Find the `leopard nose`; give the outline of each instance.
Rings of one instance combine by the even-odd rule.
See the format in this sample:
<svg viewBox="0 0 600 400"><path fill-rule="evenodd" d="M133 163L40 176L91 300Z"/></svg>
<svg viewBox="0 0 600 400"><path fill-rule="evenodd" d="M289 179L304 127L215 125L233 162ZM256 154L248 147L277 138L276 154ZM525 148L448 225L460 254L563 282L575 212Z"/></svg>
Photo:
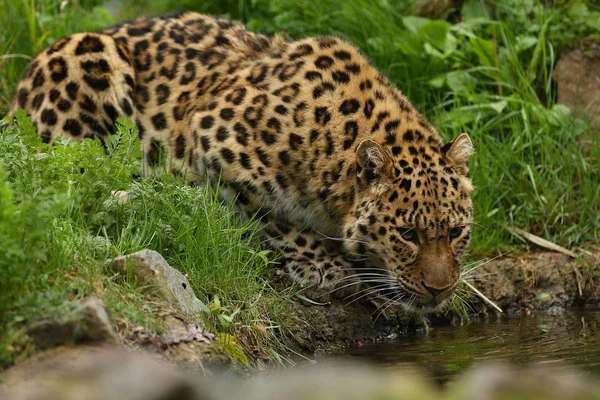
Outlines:
<svg viewBox="0 0 600 400"><path fill-rule="evenodd" d="M439 296L443 293L449 289L451 285L449 285L443 288L436 288L429 286L423 282L422 283L423 287L432 294L432 297L437 300L442 300L444 296Z"/></svg>

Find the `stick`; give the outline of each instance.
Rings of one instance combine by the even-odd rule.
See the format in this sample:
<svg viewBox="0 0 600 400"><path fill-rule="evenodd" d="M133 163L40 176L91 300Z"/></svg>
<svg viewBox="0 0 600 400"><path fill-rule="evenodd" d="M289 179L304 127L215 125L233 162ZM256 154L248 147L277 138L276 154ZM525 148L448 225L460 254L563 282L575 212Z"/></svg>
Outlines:
<svg viewBox="0 0 600 400"><path fill-rule="evenodd" d="M537 245L550 250L556 251L574 258L576 257L575 253L563 247L551 242L544 239L540 237L527 232L517 227L508 227L507 229L512 232L522 236L526 239Z"/></svg>
<svg viewBox="0 0 600 400"><path fill-rule="evenodd" d="M463 281L473 292L481 298L487 303L500 313L503 313L502 309L499 307L482 293L476 288L473 285L466 281Z"/></svg>

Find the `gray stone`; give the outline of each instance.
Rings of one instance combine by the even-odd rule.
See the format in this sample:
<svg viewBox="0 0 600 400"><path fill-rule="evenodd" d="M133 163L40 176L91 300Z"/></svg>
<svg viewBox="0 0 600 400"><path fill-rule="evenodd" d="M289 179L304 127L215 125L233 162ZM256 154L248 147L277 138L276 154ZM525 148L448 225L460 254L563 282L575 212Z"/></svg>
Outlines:
<svg viewBox="0 0 600 400"><path fill-rule="evenodd" d="M557 82L558 90L558 103L565 104L578 116L591 119L600 132L600 43L596 42L590 42L577 49L572 50L561 56L555 67L554 77Z"/></svg>
<svg viewBox="0 0 600 400"><path fill-rule="evenodd" d="M97 298L92 296L70 305L66 312L56 315L48 316L33 322L27 329L27 333L34 341L38 348L43 349L71 343L106 341L115 339L115 335L109 315L103 303Z"/></svg>
<svg viewBox="0 0 600 400"><path fill-rule="evenodd" d="M200 322L202 310L200 302L196 296L187 278L181 272L170 266L164 258L156 251L147 249L128 255L119 257L108 261L110 267L124 274L132 274L137 279L139 284L143 285L152 286L158 295L187 318L191 319L195 322Z"/></svg>

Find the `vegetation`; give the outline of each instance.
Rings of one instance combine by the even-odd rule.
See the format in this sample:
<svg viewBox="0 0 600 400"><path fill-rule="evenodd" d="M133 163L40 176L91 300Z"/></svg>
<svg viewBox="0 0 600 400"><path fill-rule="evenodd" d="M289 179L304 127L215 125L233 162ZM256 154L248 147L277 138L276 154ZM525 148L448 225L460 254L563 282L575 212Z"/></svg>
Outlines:
<svg viewBox="0 0 600 400"><path fill-rule="evenodd" d="M588 122L573 117L565 106L556 104L556 91L551 77L558 52L590 36L600 38L600 9L576 0L541 2L533 0L505 0L495 3L476 0L460 1L435 21L414 15L414 2L406 0L350 0L346 1L282 0L124 0L111 13L96 0L0 0L0 115L7 110L22 71L31 57L55 40L72 32L97 29L129 16L186 8L242 19L253 29L269 33L284 31L294 38L319 34L336 34L356 43L437 127L447 140L468 131L477 147L470 171L476 185L475 204L477 226L472 251L478 255L519 246L519 240L504 228L512 224L566 246L577 246L600 238L600 145ZM0 125L0 335L0 365L12 362L28 345L19 332L24 323L39 315L59 310L65 302L94 293L103 297L120 324L139 324L156 330L153 306L143 289L105 273L105 259L148 247L159 251L176 267L188 274L197 294L215 310L210 313L213 330L235 336L274 325L273 321L282 321L288 294L276 293L267 285L269 265L273 258L258 247L253 222L243 224L211 193L179 183L173 177L135 181L130 176L135 170L135 127L123 120L120 124L121 140L113 145L113 157L106 157L100 145L91 141L75 145L65 142L49 148L38 141L28 120L21 115L14 126ZM125 207L116 203L110 193L118 189L132 190L138 196ZM274 335L262 345L273 347Z"/></svg>

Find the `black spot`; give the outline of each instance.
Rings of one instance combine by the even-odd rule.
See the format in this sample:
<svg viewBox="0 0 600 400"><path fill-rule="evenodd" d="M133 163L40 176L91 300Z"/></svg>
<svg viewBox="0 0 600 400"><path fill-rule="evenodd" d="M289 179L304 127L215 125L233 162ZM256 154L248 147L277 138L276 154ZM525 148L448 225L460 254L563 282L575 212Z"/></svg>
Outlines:
<svg viewBox="0 0 600 400"><path fill-rule="evenodd" d="M373 111L375 107L375 104L373 100L372 99L368 99L365 103L363 110L366 118L369 119L372 117Z"/></svg>
<svg viewBox="0 0 600 400"><path fill-rule="evenodd" d="M231 164L232 163L235 161L235 155L233 151L227 148L223 148L220 153L227 163Z"/></svg>
<svg viewBox="0 0 600 400"><path fill-rule="evenodd" d="M246 79L251 83L255 85L261 82L266 78L268 71L268 66L263 63L256 63L252 68L250 72L250 74Z"/></svg>
<svg viewBox="0 0 600 400"><path fill-rule="evenodd" d="M248 154L243 152L241 152L239 153L240 159L240 164L246 169L252 169L252 161Z"/></svg>
<svg viewBox="0 0 600 400"><path fill-rule="evenodd" d="M404 133L403 138L403 140L409 143L410 143L414 141L413 131L412 130L408 130Z"/></svg>
<svg viewBox="0 0 600 400"><path fill-rule="evenodd" d="M206 129L211 129L214 124L214 117L210 116L212 115L208 115L204 117L203 117L200 123L201 128Z"/></svg>
<svg viewBox="0 0 600 400"><path fill-rule="evenodd" d="M305 74L305 78L310 81L313 81L317 79L321 79L322 78L322 74L320 72L316 71L307 71Z"/></svg>
<svg viewBox="0 0 600 400"><path fill-rule="evenodd" d="M43 93L39 93L33 98L32 103L31 105L33 110L35 111L39 110L44 100L45 96L45 94Z"/></svg>
<svg viewBox="0 0 600 400"><path fill-rule="evenodd" d="M298 236L295 241L296 244L301 247L305 246L307 243L306 239L302 236Z"/></svg>
<svg viewBox="0 0 600 400"><path fill-rule="evenodd" d="M118 113L116 109L113 105L109 103L105 103L103 106L103 108L105 112L111 120L113 124L115 122L118 116Z"/></svg>
<svg viewBox="0 0 600 400"><path fill-rule="evenodd" d="M399 196L397 191L394 191L390 196L388 200L390 203L393 202L398 199Z"/></svg>
<svg viewBox="0 0 600 400"><path fill-rule="evenodd" d="M58 90L54 89L53 88L50 92L49 98L51 102L55 102L60 96L60 92Z"/></svg>
<svg viewBox="0 0 600 400"><path fill-rule="evenodd" d="M38 88L42 86L45 82L45 77L42 69L40 68L36 74L32 84L33 89L34 88Z"/></svg>
<svg viewBox="0 0 600 400"><path fill-rule="evenodd" d="M235 105L240 105L243 101L246 95L247 91L247 89L243 87L239 87L239 88L234 89L226 96L225 100L232 103Z"/></svg>
<svg viewBox="0 0 600 400"><path fill-rule="evenodd" d="M210 140L207 136L201 136L200 141L201 139L201 144L204 151L207 152L211 149Z"/></svg>
<svg viewBox="0 0 600 400"><path fill-rule="evenodd" d="M255 151L259 159L266 167L270 167L271 165L270 157L260 148L256 148L256 150Z"/></svg>
<svg viewBox="0 0 600 400"><path fill-rule="evenodd" d="M361 70L360 66L358 64L352 63L351 64L347 64L345 67L346 70L355 75L359 74Z"/></svg>
<svg viewBox="0 0 600 400"><path fill-rule="evenodd" d="M385 137L386 142L388 145L392 145L395 144L396 140L396 135L392 133L387 133Z"/></svg>
<svg viewBox="0 0 600 400"><path fill-rule="evenodd" d="M53 82L58 83L62 81L67 77L68 73L68 67L66 61L61 57L52 58L48 64L48 68L50 72L50 76Z"/></svg>
<svg viewBox="0 0 600 400"><path fill-rule="evenodd" d="M350 99L348 100L344 100L341 105L340 104L339 111L344 115L349 115L354 113L358 111L360 104L358 100L356 99Z"/></svg>
<svg viewBox="0 0 600 400"><path fill-rule="evenodd" d="M87 53L95 53L104 51L104 45L100 39L96 36L86 35L78 44L75 51L75 55L81 55Z"/></svg>
<svg viewBox="0 0 600 400"><path fill-rule="evenodd" d="M66 86L66 92L70 99L72 100L76 100L78 91L79 89L79 84L75 82L69 82Z"/></svg>
<svg viewBox="0 0 600 400"><path fill-rule="evenodd" d="M289 56L290 60L294 60L301 57L309 55L313 53L313 49L310 45L306 44L302 44L297 47L295 52L290 54Z"/></svg>
<svg viewBox="0 0 600 400"><path fill-rule="evenodd" d="M289 165L290 161L290 159L288 151L281 151L279 154L279 158L283 165Z"/></svg>
<svg viewBox="0 0 600 400"><path fill-rule="evenodd" d="M127 98L123 98L121 102L121 106L123 110L127 116L131 116L133 114L133 110L132 106L130 102Z"/></svg>
<svg viewBox="0 0 600 400"><path fill-rule="evenodd" d="M320 134L321 133L317 130L313 129L310 134L310 144L313 144L318 138Z"/></svg>
<svg viewBox="0 0 600 400"><path fill-rule="evenodd" d="M304 126L305 120L305 111L308 107L307 103L303 101L296 106L294 110L293 116L293 120L295 124L296 127L300 127ZM279 128L278 131L280 130Z"/></svg>
<svg viewBox="0 0 600 400"><path fill-rule="evenodd" d="M450 180L453 188L456 190L458 189L458 182L456 178L452 177L450 177Z"/></svg>
<svg viewBox="0 0 600 400"><path fill-rule="evenodd" d="M322 37L318 39L317 40L320 48L325 49L330 48L337 44L337 40L335 38L331 37Z"/></svg>
<svg viewBox="0 0 600 400"><path fill-rule="evenodd" d="M320 124L322 125L326 125L331 119L331 114L328 110L327 107L317 107L315 110L315 121Z"/></svg>
<svg viewBox="0 0 600 400"><path fill-rule="evenodd" d="M393 146L391 150L393 155L396 156L400 155L402 151L402 147L398 146Z"/></svg>
<svg viewBox="0 0 600 400"><path fill-rule="evenodd" d="M51 142L52 136L51 132L48 130L44 130L40 135L42 139L43 142L47 144Z"/></svg>
<svg viewBox="0 0 600 400"><path fill-rule="evenodd" d="M294 133L291 133L289 137L289 144L291 149L294 150L298 150L301 145L302 145L304 141L303 137L300 136Z"/></svg>
<svg viewBox="0 0 600 400"><path fill-rule="evenodd" d="M347 61L351 59L351 55L348 51L342 50L338 50L334 52L334 57L335 57L340 60L345 61Z"/></svg>
<svg viewBox="0 0 600 400"><path fill-rule="evenodd" d="M57 116L55 112L51 109L46 108L42 111L41 116L41 122L42 122L50 126L52 126L56 124L57 120Z"/></svg>
<svg viewBox="0 0 600 400"><path fill-rule="evenodd" d="M222 126L220 126L217 130L216 138L218 142L223 142L229 137L229 133L228 129Z"/></svg>
<svg viewBox="0 0 600 400"><path fill-rule="evenodd" d="M47 52L48 56L58 52L64 48L71 40L69 36L58 41L53 44L48 48Z"/></svg>
<svg viewBox="0 0 600 400"><path fill-rule="evenodd" d="M97 91L103 91L109 88L110 84L109 80L105 78L97 78L90 75L84 75L83 77L84 81L88 84L89 87Z"/></svg>
<svg viewBox="0 0 600 400"><path fill-rule="evenodd" d="M320 56L315 62L315 66L320 69L326 69L330 67L334 62L334 61L331 57L327 56Z"/></svg>
<svg viewBox="0 0 600 400"><path fill-rule="evenodd" d="M234 126L234 130L236 133L236 141L244 146L248 146L248 142L249 134L247 130L242 124L238 122Z"/></svg>
<svg viewBox="0 0 600 400"><path fill-rule="evenodd" d="M337 70L332 73L332 77L335 82L340 83L348 83L350 80L350 76L345 72Z"/></svg>
<svg viewBox="0 0 600 400"><path fill-rule="evenodd" d="M281 115L286 115L288 113L288 109L283 105L277 105L275 108L275 112L276 112Z"/></svg>
<svg viewBox="0 0 600 400"><path fill-rule="evenodd" d="M102 59L96 61L92 61L90 60L86 61L82 61L80 64L81 67L86 73L101 74L109 73L111 70L110 66L106 60Z"/></svg>
<svg viewBox="0 0 600 400"><path fill-rule="evenodd" d="M267 122L267 127L274 130L278 133L281 133L281 125L280 121L276 118L272 117Z"/></svg>
<svg viewBox="0 0 600 400"><path fill-rule="evenodd" d="M17 103L20 108L25 108L29 97L29 92L26 88L22 88L18 90L17 99Z"/></svg>
<svg viewBox="0 0 600 400"><path fill-rule="evenodd" d="M86 95L84 95L84 100L81 102L79 102L79 106L84 110L89 112L92 113L92 114L96 112L97 108L96 104L95 104L90 96Z"/></svg>
<svg viewBox="0 0 600 400"><path fill-rule="evenodd" d="M279 75L279 79L283 82L289 80L295 76L303 65L304 65L304 61L296 61L295 63L287 64L282 70Z"/></svg>
<svg viewBox="0 0 600 400"><path fill-rule="evenodd" d="M233 109L231 108L223 108L220 112L220 117L225 121L229 121L233 119L235 114Z"/></svg>
<svg viewBox="0 0 600 400"><path fill-rule="evenodd" d="M344 127L344 134L346 138L344 141L344 145L343 146L344 150L346 150L350 148L354 143L358 135L358 125L356 121L347 121Z"/></svg>
<svg viewBox="0 0 600 400"><path fill-rule="evenodd" d="M166 84L162 83L156 87L157 103L157 105L161 105L165 104L168 100L170 95L170 90L169 88Z"/></svg>
<svg viewBox="0 0 600 400"><path fill-rule="evenodd" d="M182 75L180 79L180 84L182 85L186 85L193 81L196 77L196 73L195 64L191 62L187 62L184 67L185 72Z"/></svg>
<svg viewBox="0 0 600 400"><path fill-rule="evenodd" d="M76 137L81 135L82 131L82 127L80 123L77 120L73 119L67 119L64 124L62 128L64 131Z"/></svg>
<svg viewBox="0 0 600 400"><path fill-rule="evenodd" d="M153 125L156 130L162 130L166 128L167 126L167 121L165 116L163 112L159 112L151 118Z"/></svg>
<svg viewBox="0 0 600 400"><path fill-rule="evenodd" d="M279 174L277 174L276 177L276 179L279 184L283 189L287 189L289 186L289 184L287 182L287 181L283 175Z"/></svg>
<svg viewBox="0 0 600 400"><path fill-rule="evenodd" d="M177 138L175 142L175 154L176 158L181 159L184 157L185 153L186 145L186 140L185 138L181 133Z"/></svg>
<svg viewBox="0 0 600 400"><path fill-rule="evenodd" d="M268 145L270 145L276 142L276 137L272 134L267 131L263 130L262 132L261 130L261 137L264 142Z"/></svg>
<svg viewBox="0 0 600 400"><path fill-rule="evenodd" d="M403 178L400 183L399 186L402 190L403 189L407 192L409 192L411 188L412 184L412 180Z"/></svg>

